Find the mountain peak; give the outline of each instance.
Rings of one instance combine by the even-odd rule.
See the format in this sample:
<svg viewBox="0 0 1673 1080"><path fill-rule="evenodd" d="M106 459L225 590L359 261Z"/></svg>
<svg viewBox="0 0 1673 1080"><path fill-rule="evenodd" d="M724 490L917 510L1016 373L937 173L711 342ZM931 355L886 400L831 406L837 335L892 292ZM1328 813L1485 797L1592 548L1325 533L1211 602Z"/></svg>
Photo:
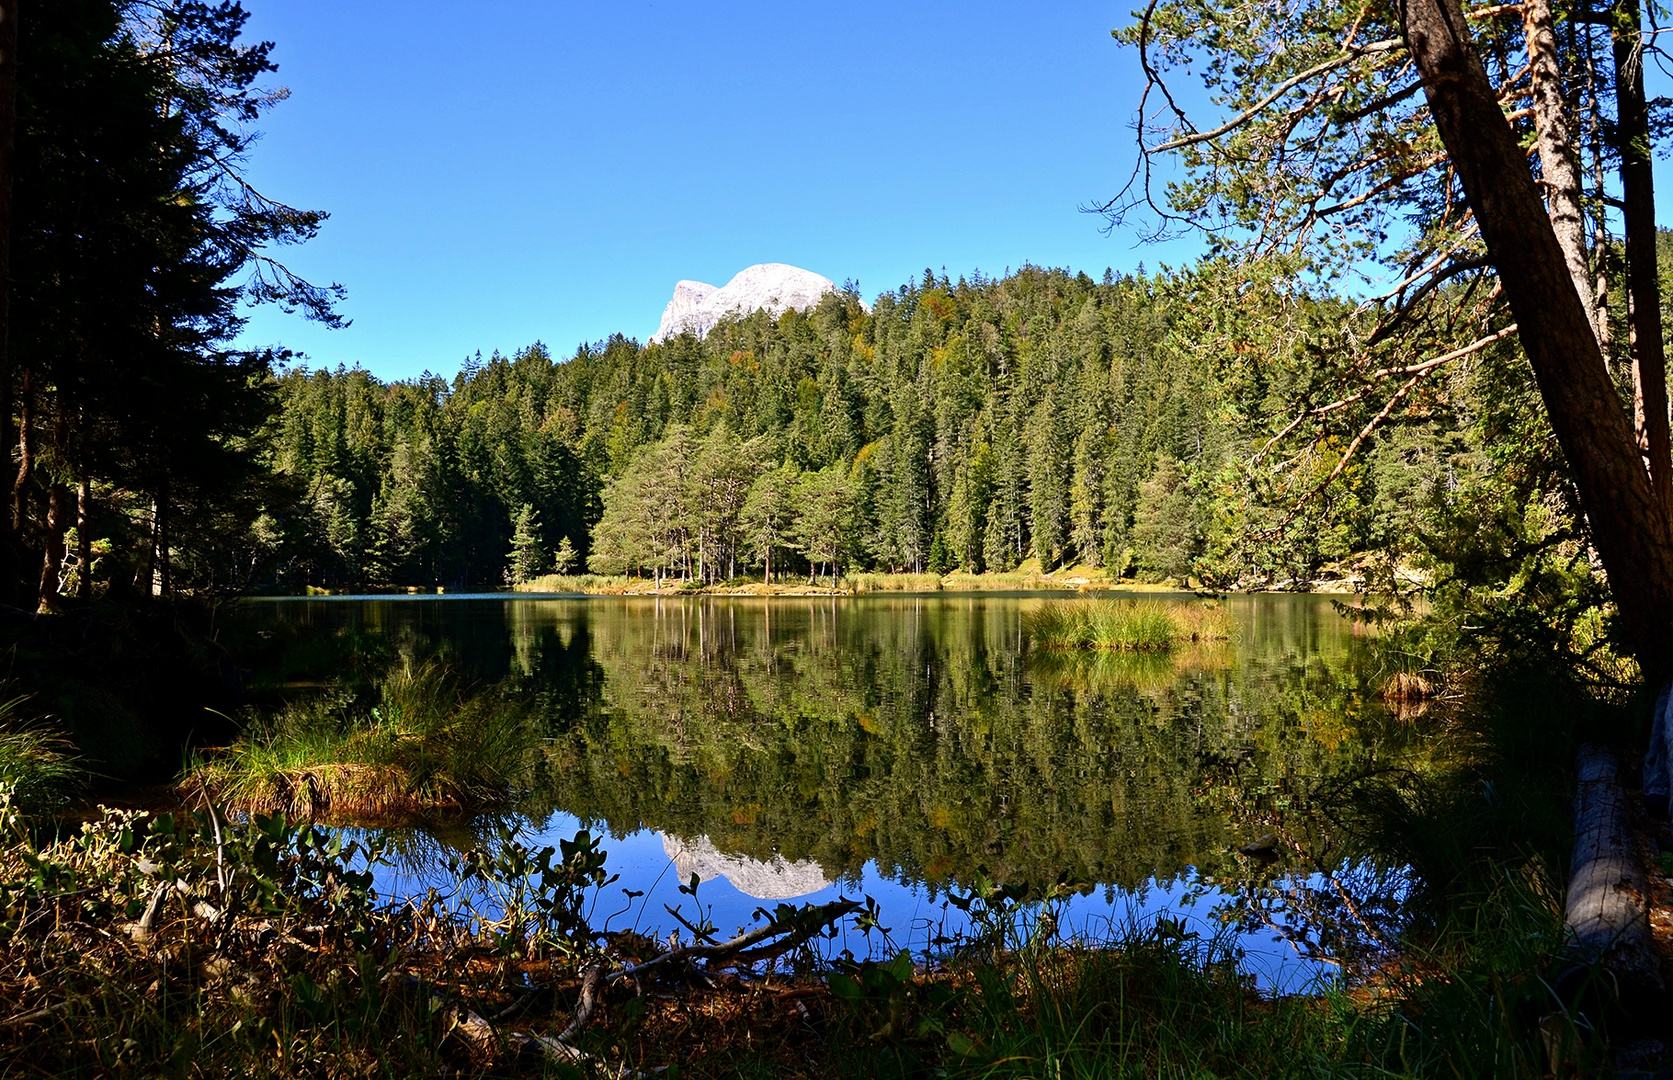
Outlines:
<svg viewBox="0 0 1673 1080"><path fill-rule="evenodd" d="M826 293L837 291L835 284L829 279L807 270L781 263L763 263L744 268L722 288L696 281L682 280L676 284L673 296L664 311L659 329L651 338L651 342L661 342L688 330L701 338L723 317L733 314L745 314L764 309L776 316L788 309L806 310L816 305Z"/></svg>

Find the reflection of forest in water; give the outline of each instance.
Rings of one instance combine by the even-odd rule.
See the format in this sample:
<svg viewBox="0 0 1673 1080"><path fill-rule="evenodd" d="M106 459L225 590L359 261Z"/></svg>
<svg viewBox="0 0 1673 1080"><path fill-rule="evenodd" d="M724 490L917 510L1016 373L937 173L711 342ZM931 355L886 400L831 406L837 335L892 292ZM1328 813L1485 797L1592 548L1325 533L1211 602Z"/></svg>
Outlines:
<svg viewBox="0 0 1673 1080"><path fill-rule="evenodd" d="M887 876L936 884L985 868L994 880L1048 882L1060 877L1131 887L1193 867L1216 873L1237 844L1275 828L1306 832L1311 794L1392 754L1404 732L1365 689L1353 627L1317 597L1232 597L1239 636L1230 644L1163 655L1031 656L1022 635L1022 613L1042 600L1012 595L798 599L374 600L260 604L296 631L287 677L305 677L336 641L369 653L441 654L515 708L531 710L552 740L551 787L537 801L627 834L645 827L687 838L707 836L720 851L760 859L816 860L830 877L856 875L869 859Z"/></svg>

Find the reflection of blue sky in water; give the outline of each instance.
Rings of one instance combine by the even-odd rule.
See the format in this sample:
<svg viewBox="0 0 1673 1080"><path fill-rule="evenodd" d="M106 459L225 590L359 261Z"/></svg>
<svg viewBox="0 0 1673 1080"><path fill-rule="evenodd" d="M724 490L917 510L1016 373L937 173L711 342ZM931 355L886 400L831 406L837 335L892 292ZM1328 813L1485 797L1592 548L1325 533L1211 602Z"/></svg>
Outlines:
<svg viewBox="0 0 1673 1080"><path fill-rule="evenodd" d="M600 893L586 918L597 930L634 930L663 940L677 930L685 941L690 936L664 908L677 908L688 921L706 920L722 939L759 924L756 912L782 903L817 905L843 898L874 898L890 940L886 944L875 931L869 939L844 923L835 938L818 944L823 955L883 956L902 946L921 956L937 942L969 933L970 917L926 886L906 884L881 876L869 861L858 880L840 880L803 894L801 887L824 877L815 864L776 861L776 865L715 851L705 838L694 838L682 854L680 840L642 829L620 838L604 837L608 873L620 878ZM1205 941L1228 936L1242 955L1241 965L1263 992L1303 992L1335 977L1333 965L1305 958L1279 935L1287 921L1279 914L1271 926L1248 932L1231 931L1217 914L1234 900L1225 891L1186 879L1148 885L1135 893L1106 887L1059 902L1059 934L1092 942L1107 941L1170 918ZM423 895L432 885L446 894L453 882L435 859L425 859L420 866L379 866L374 871L377 891L388 901ZM588 824L570 815L557 812L538 830L525 831L521 841L536 848L571 838ZM695 898L679 890L689 882L693 851L699 854L696 868L704 877ZM745 886L774 896L762 897L743 891L731 878L742 878ZM644 893L630 899L624 889Z"/></svg>

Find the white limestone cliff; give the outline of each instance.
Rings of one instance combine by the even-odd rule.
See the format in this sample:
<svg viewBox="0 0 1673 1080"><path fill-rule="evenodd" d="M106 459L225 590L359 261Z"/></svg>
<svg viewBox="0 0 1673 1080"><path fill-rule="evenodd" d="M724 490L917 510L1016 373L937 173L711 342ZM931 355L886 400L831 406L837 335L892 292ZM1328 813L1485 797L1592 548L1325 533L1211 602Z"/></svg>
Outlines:
<svg viewBox="0 0 1673 1080"><path fill-rule="evenodd" d="M824 295L838 289L831 280L807 270L785 264L768 263L754 265L741 271L724 286L719 288L702 282L683 280L676 284L673 296L664 311L659 329L651 338L652 343L663 341L688 330L702 338L722 317L734 314L746 314L763 309L776 316L789 309L806 310L816 305Z"/></svg>

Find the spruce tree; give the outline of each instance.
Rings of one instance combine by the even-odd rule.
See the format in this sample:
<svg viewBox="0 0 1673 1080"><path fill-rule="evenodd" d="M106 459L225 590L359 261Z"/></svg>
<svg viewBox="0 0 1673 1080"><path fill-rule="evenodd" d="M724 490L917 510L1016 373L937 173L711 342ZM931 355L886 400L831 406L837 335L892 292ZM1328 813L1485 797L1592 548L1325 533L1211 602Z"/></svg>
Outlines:
<svg viewBox="0 0 1673 1080"><path fill-rule="evenodd" d="M512 550L508 553L509 564L506 571L506 578L513 584L525 584L541 574L547 562L545 551L541 542L538 516L532 504L524 503L513 519Z"/></svg>
<svg viewBox="0 0 1673 1080"><path fill-rule="evenodd" d="M576 568L579 558L578 554L569 537L564 535L553 555L553 571L560 575L568 575Z"/></svg>

